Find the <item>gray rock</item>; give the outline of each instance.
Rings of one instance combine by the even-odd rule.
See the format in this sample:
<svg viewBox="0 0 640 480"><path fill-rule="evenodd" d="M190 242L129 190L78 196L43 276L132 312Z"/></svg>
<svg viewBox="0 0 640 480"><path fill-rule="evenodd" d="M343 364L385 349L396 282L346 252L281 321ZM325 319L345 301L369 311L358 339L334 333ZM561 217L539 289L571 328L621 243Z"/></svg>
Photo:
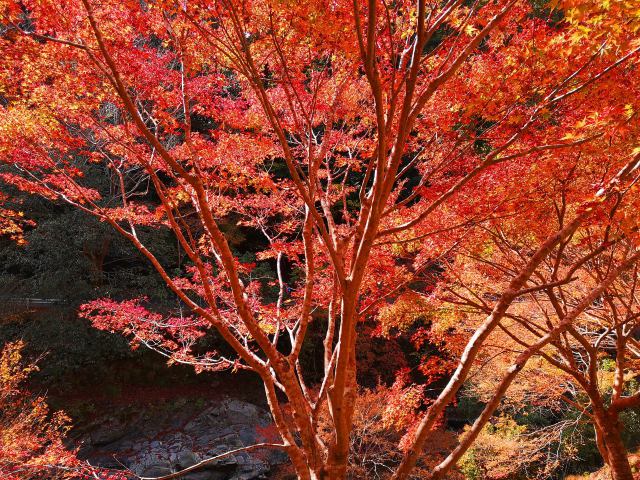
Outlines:
<svg viewBox="0 0 640 480"><path fill-rule="evenodd" d="M268 426L272 421L268 413L255 405L235 399L226 399L199 412L187 408L185 402L176 402L171 406L175 410L142 412L127 423L129 434L121 429L97 428L96 433L97 437L109 442L108 455L115 455L122 464L127 465L136 475L159 476L189 467L207 458L262 441L255 428L259 426ZM185 476L186 480L256 480L269 477L270 464L283 463L287 458L284 452L268 450L257 455L252 452L241 452L219 460ZM90 446L87 456L103 458L108 453L95 446ZM113 433L109 437L104 434L105 430Z"/></svg>
<svg viewBox="0 0 640 480"><path fill-rule="evenodd" d="M218 474L214 472L206 471L202 471L198 472L194 472L187 474L182 477L185 480L223 480L225 474Z"/></svg>
<svg viewBox="0 0 640 480"><path fill-rule="evenodd" d="M222 468L227 469L230 467L235 467L239 464L238 459L235 455L230 455L215 461L208 464L204 467L210 470L218 470ZM217 454L213 454L214 456Z"/></svg>
<svg viewBox="0 0 640 480"><path fill-rule="evenodd" d="M178 454L176 460L176 469L182 469L187 468L196 464L200 461L200 457L193 452L188 450L184 450Z"/></svg>
<svg viewBox="0 0 640 480"><path fill-rule="evenodd" d="M141 476L148 476L150 477L166 475L173 472L169 466L160 464L161 465L149 465L141 472Z"/></svg>
<svg viewBox="0 0 640 480"><path fill-rule="evenodd" d="M115 442L123 438L128 432L127 426L115 421L112 421L102 426L97 430L90 434L90 443L94 446L105 446Z"/></svg>

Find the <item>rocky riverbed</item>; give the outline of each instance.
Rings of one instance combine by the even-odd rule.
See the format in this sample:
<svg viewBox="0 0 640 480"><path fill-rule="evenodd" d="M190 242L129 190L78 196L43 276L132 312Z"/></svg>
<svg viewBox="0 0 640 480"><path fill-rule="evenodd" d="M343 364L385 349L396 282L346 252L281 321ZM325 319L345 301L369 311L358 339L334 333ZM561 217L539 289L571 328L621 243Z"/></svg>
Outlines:
<svg viewBox="0 0 640 480"><path fill-rule="evenodd" d="M228 397L220 399L194 402L184 398L153 409L140 410L121 408L108 417L97 419L76 435L75 441L80 446L79 455L94 465L118 470L127 469L135 476L156 477L182 470L210 457L259 443L273 441L269 436L271 421L270 414L263 408L247 401ZM235 453L181 477L187 480L249 480L270 478L269 474L273 467L286 462L286 456L282 451L269 449Z"/></svg>

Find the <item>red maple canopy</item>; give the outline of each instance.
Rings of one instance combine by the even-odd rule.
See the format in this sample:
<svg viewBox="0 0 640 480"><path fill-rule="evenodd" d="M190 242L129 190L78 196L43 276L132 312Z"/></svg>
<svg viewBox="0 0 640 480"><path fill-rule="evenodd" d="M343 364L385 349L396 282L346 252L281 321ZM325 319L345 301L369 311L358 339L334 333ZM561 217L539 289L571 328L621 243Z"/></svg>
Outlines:
<svg viewBox="0 0 640 480"><path fill-rule="evenodd" d="M345 478L357 390L355 346L361 320L378 322L380 335L414 324L424 312L437 312L436 297L452 280L471 271L484 281L456 282L483 299L482 318L463 334L425 329L420 334L447 347L446 366L425 357L422 372L440 377L454 371L447 385L425 412L416 413L404 441L405 455L393 478L407 478L434 426L467 377L482 346L517 300L533 290L554 289L572 267L569 260L550 277L538 275L565 244L591 245L595 255L610 255L611 269L579 292L566 321L550 326L544 345L533 342L494 385L497 402L525 362L558 334L637 260L638 98L639 7L635 1L378 1L196 0L184 1L2 0L0 36L0 179L14 188L69 203L111 225L147 258L190 313L155 313L143 299L100 299L82 308L98 328L123 332L179 362L193 363L199 369L240 368L254 371L262 379L277 429L300 479ZM299 358L311 321L324 324L324 377L318 385L308 385ZM150 228L170 228L190 262L181 272L167 271L143 232ZM221 225L231 222L261 237L255 262L242 262ZM194 348L199 338L213 328L233 350L233 356ZM516 247L496 259L485 248L501 228ZM443 476L469 445L464 442L429 475ZM0 211L0 229L11 236L19 233L14 213ZM624 255L611 254L609 228L627 245ZM276 275L265 282L255 270L264 262L275 266ZM109 191L95 188L89 177L97 174L111 178ZM317 418L329 409L329 437L321 437ZM478 423L480 429L498 405L490 402ZM154 196L140 194L148 185Z"/></svg>

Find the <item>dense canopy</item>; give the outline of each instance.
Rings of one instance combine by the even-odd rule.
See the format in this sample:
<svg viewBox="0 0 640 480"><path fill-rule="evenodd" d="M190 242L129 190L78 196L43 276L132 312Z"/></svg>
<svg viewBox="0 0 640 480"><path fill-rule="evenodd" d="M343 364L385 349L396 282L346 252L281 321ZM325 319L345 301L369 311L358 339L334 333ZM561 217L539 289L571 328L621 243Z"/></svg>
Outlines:
<svg viewBox="0 0 640 480"><path fill-rule="evenodd" d="M369 367L355 353L362 338L407 339L416 365L391 372L397 380L385 397L397 420L399 454L383 466L388 478L447 478L503 402L566 402L591 417L600 452L614 479L633 478L617 415L640 404L637 380L640 354L637 283L640 156L640 4L633 0L447 0L443 1L135 0L0 0L0 181L0 233L22 243L33 223L11 200L25 192L71 205L111 226L150 262L175 297L172 307L157 308L147 295L95 298L79 309L99 329L118 332L178 363L192 364L198 370L249 369L262 380L278 437L275 448L284 448L299 479L344 479L354 466L354 437L362 404L358 374ZM465 384L484 402L481 414L451 450L440 456L425 450ZM168 228L186 260L179 268L172 268L149 232ZM322 349L322 368L312 373L300 357L313 341ZM615 362L613 380L603 385L597 374L604 356ZM219 349L202 340L213 331L225 342ZM250 236L250 253L234 237Z"/></svg>

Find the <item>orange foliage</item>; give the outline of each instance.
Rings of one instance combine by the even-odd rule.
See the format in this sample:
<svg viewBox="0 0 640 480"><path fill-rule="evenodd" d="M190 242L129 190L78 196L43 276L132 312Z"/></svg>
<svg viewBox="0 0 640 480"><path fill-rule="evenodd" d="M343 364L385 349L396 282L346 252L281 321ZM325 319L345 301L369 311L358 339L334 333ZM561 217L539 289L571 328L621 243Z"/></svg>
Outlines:
<svg viewBox="0 0 640 480"><path fill-rule="evenodd" d="M7 343L0 354L0 476L7 480L36 480L45 478L49 480L83 479L92 477L91 472L98 472L77 459L74 453L64 442L64 437L70 428L69 419L63 412L51 412L44 397L31 395L25 388L24 383L28 376L37 369L37 365L24 363L21 352L24 346L22 342ZM104 473L101 478L122 479L121 475Z"/></svg>

